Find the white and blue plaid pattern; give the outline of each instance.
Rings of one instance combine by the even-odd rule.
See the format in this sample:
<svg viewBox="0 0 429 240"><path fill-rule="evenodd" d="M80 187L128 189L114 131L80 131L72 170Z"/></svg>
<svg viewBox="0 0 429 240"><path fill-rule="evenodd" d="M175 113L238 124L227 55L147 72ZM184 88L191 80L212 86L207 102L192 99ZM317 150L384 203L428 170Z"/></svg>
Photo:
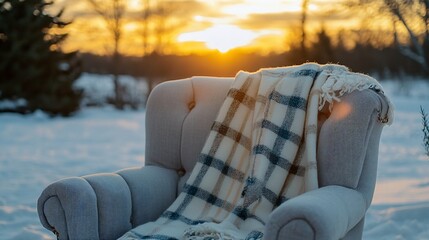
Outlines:
<svg viewBox="0 0 429 240"><path fill-rule="evenodd" d="M261 239L266 221L273 209L283 202L307 190L305 183L309 179L317 184L315 159L309 159L308 151L315 151L316 142L307 143L306 138L311 134L315 135L316 131L304 131L306 125L314 128L316 122L306 119L307 110L317 111L319 99L309 104L310 92L317 81L324 83L328 77L326 74L320 74L325 68L330 69L332 65L325 67L315 64L304 64L304 65L279 69L267 69L254 73L240 72L236 77L213 125L199 159L182 191L176 200L162 215L158 220L141 226L128 232L122 239L204 239L208 237L215 239Z"/></svg>

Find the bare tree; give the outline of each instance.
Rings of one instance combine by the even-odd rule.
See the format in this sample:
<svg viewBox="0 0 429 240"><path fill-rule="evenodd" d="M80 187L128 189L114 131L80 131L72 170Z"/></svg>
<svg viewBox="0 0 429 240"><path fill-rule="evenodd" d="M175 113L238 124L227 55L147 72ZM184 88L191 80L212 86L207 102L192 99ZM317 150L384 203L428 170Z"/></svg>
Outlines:
<svg viewBox="0 0 429 240"><path fill-rule="evenodd" d="M141 0L142 6L142 10L139 19L142 25L141 37L142 39L142 54L141 61L142 65L146 65L146 72L144 73L148 88L148 95L158 81L161 81L162 75L166 73L165 69L167 69L161 55L163 55L171 34L174 29L170 23L170 19L173 15L176 5L169 1L163 1Z"/></svg>
<svg viewBox="0 0 429 240"><path fill-rule="evenodd" d="M141 31L143 56L146 56L154 52L161 55L165 54L166 49L172 46L172 41L174 34L180 32L180 29L186 25L187 21L177 16L181 16L187 9L187 5L190 2L184 1L158 0L157 1L149 0L141 0L142 6L140 21L142 25L142 33Z"/></svg>
<svg viewBox="0 0 429 240"><path fill-rule="evenodd" d="M393 23L394 39L396 45L402 54L420 65L424 71L429 72L429 0L358 0L354 2L354 6L377 6L379 13L391 19ZM407 37L407 42L401 41L399 36L400 28L403 28Z"/></svg>
<svg viewBox="0 0 429 240"><path fill-rule="evenodd" d="M141 64L144 66L148 62L146 58L148 58L152 51L150 50L149 45L149 37L151 36L152 32L150 28L150 24L152 20L154 8L153 1L151 0L141 0L142 6L142 11L140 16L140 20L142 24L141 39L142 37L142 46L141 44L142 49ZM151 73L147 72L145 74L145 79L147 86L146 103L150 93L154 86L154 77ZM152 69L151 67L146 69Z"/></svg>
<svg viewBox="0 0 429 240"><path fill-rule="evenodd" d="M301 13L301 50L304 58L306 58L307 57L306 44L307 39L306 30L307 15L308 9L309 0L302 0Z"/></svg>
<svg viewBox="0 0 429 240"><path fill-rule="evenodd" d="M149 33L149 19L152 14L152 7L151 0L142 0L143 9L142 14L142 20L141 18L142 24L142 45L143 51L142 55L143 57L148 55L149 53L148 43Z"/></svg>
<svg viewBox="0 0 429 240"><path fill-rule="evenodd" d="M172 32L174 31L176 27L180 27L176 24L172 24L170 20L176 13L178 6L171 3L167 1L158 1L154 12L155 16L155 26L154 33L156 41L155 44L154 51L161 55L165 53L165 49L166 49L169 43Z"/></svg>
<svg viewBox="0 0 429 240"><path fill-rule="evenodd" d="M152 66L146 76L148 84L149 92L155 86L156 82L163 81L167 74L169 67L165 66L168 64L162 56L170 50L173 45L172 40L175 34L180 31L180 29L186 25L185 20L181 20L176 16L181 16L182 12L180 11L186 11L187 1L163 1L159 0L154 3L150 0L143 0L144 2L142 18L143 24L143 33L142 31L144 53L142 60L145 61L144 57L150 56L150 61L149 65ZM150 37L151 42L147 41Z"/></svg>
<svg viewBox="0 0 429 240"><path fill-rule="evenodd" d="M114 87L115 94L113 102L116 108L121 109L125 106L123 89L119 81L119 73L120 53L119 49L123 31L123 18L126 9L125 4L123 0L110 0L106 1L96 0L87 0L90 4L95 12L102 17L106 24L108 30L111 34L113 39L112 62L113 79Z"/></svg>
<svg viewBox="0 0 429 240"><path fill-rule="evenodd" d="M428 60L428 55L429 33L428 29L429 19L429 0L420 0L416 1L410 0L406 1L388 0L383 0L391 13L395 17L394 21L395 31L395 41L402 54L408 57L422 66L425 71L429 71ZM398 24L405 28L408 34L409 41L410 43L406 45L400 43L397 36L396 25ZM411 28L410 24L412 17L417 19L423 27L423 32L417 32L420 30ZM414 11L410 9L415 9Z"/></svg>

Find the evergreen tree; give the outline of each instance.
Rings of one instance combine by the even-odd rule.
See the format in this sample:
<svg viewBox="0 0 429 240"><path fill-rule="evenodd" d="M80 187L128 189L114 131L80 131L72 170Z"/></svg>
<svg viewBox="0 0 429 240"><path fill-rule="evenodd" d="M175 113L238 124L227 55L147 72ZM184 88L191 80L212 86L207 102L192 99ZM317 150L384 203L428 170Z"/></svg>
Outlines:
<svg viewBox="0 0 429 240"><path fill-rule="evenodd" d="M54 3L43 0L0 0L0 100L25 100L26 104L14 109L3 109L3 111L11 111L25 114L40 109L52 115L61 115L68 116L79 109L82 92L73 88L73 83L79 76L81 72L80 62L76 59L76 52L70 53L62 53L60 46L68 34L54 34L51 30L62 28L69 24L60 20L63 10L52 16L47 14L45 9Z"/></svg>

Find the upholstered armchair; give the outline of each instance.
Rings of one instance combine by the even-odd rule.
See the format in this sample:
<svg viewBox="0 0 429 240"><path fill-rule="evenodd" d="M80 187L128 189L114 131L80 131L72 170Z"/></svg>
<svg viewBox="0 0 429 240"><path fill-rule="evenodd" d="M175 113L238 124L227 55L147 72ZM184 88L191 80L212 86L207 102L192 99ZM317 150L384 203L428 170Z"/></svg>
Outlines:
<svg viewBox="0 0 429 240"><path fill-rule="evenodd" d="M80 177L74 177L60 180L49 185L42 193L38 201L38 212L42 225L56 234L59 239L116 239L132 228L157 218L175 199L191 172L210 130L213 121L227 93L233 79L228 78L195 77L187 79L166 82L159 85L152 91L147 104L146 121L146 133L145 166L126 169L113 173L101 173ZM322 111L319 115L319 132L317 152L319 189L305 193L282 204L272 212L264 234L264 239L361 239L366 211L371 204L376 180L379 140L383 125L378 118L387 110L387 103L382 95L371 90L353 92L343 96L340 103L335 103L332 112Z"/></svg>

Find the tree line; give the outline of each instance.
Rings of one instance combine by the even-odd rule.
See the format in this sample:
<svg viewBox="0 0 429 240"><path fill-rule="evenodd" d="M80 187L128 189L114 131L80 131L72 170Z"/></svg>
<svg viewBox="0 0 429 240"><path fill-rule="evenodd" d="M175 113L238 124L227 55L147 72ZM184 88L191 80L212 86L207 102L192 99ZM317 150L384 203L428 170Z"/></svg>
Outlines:
<svg viewBox="0 0 429 240"><path fill-rule="evenodd" d="M317 62L322 64L333 63L345 65L354 71L375 75L380 78L388 78L394 76L401 77L407 75L427 75L424 69L412 60L405 57L395 45L391 45L380 48L369 43L358 43L352 49L342 45L334 45L331 37L322 30L315 41L305 48L306 54L304 55L299 47L282 53L272 53L264 55L257 53L250 53L239 49L230 51L226 54L215 51L202 54L178 55L160 55L155 52L144 57L128 56L121 56L118 68L118 74L142 77L148 81L157 82L200 75L233 77L239 70L250 71L256 71L261 68L268 67L277 67L301 64L305 62ZM104 74L112 74L112 62L109 56L102 56L89 53L81 53L82 67L85 72Z"/></svg>

